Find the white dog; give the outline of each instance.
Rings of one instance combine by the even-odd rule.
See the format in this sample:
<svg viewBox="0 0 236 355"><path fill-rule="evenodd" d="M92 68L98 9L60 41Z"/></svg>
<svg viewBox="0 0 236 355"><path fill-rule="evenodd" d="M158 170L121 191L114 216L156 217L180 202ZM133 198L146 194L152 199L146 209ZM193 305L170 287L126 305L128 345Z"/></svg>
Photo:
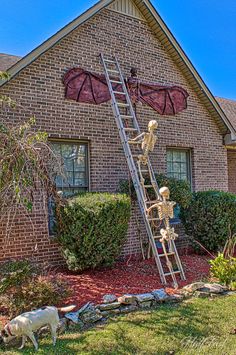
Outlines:
<svg viewBox="0 0 236 355"><path fill-rule="evenodd" d="M38 344L36 340L34 335L34 331L36 331L42 327L48 325L51 331L54 346L56 343L56 336L57 328L59 324L59 317L58 312L64 312L64 313L72 311L77 306L71 306L61 308L57 308L53 306L42 307L42 308L29 312L24 313L18 316L13 319L7 324L5 326L1 333L2 338L5 343L9 343L10 340L15 337L22 337L22 344L20 348L23 350L27 337L33 342L36 352L38 349Z"/></svg>

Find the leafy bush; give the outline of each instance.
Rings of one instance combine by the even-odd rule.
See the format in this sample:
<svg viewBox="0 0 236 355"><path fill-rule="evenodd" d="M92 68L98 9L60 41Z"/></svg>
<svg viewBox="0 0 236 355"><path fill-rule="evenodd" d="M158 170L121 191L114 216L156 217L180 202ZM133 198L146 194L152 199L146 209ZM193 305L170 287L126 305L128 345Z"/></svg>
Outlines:
<svg viewBox="0 0 236 355"><path fill-rule="evenodd" d="M9 289L10 289L14 287L17 287L25 283L31 278L32 278L34 272L34 268L28 260L18 260L20 261L8 262L4 263L1 267L0 274L1 279L0 280L0 295Z"/></svg>
<svg viewBox="0 0 236 355"><path fill-rule="evenodd" d="M20 261L11 261L2 265L0 272L0 308L4 310L10 317L16 316L17 314L47 305L54 305L60 302L64 298L68 296L69 292L65 283L57 276L41 276L42 271L39 267L33 266L28 260L22 260Z"/></svg>
<svg viewBox="0 0 236 355"><path fill-rule="evenodd" d="M112 265L117 257L120 253L126 237L130 215L130 200L127 196L119 194L97 193L86 193L75 197L71 198L68 205L63 210L61 216L63 224L58 229L58 240L62 247L64 257L70 270L79 271L100 266L107 266Z"/></svg>
<svg viewBox="0 0 236 355"><path fill-rule="evenodd" d="M236 195L226 192L210 190L212 191L198 192L193 194L193 198L189 207L181 210L181 219L185 228L186 233L191 236L203 245L206 249L213 251L217 251L225 245L230 229L232 233L236 233ZM194 245L197 249L198 247Z"/></svg>
<svg viewBox="0 0 236 355"><path fill-rule="evenodd" d="M228 259L224 257L223 253L221 253L213 260L209 261L211 265L211 269L210 269L213 276L217 278L222 283L228 286L232 285L232 288L236 283L236 258L232 257L228 258Z"/></svg>
<svg viewBox="0 0 236 355"><path fill-rule="evenodd" d="M186 181L178 180L174 178L171 178L161 174L157 175L156 174L156 179L159 186L160 187L166 186L169 188L170 192L171 200L176 202L179 206L183 208L187 208L191 202L192 198L192 194L189 183ZM124 193L130 195L132 200L136 200L136 194L133 186L132 181L126 180L121 180L119 186L119 192ZM148 185L150 183L150 179L146 178L145 181ZM149 197L154 200L155 196L155 195Z"/></svg>

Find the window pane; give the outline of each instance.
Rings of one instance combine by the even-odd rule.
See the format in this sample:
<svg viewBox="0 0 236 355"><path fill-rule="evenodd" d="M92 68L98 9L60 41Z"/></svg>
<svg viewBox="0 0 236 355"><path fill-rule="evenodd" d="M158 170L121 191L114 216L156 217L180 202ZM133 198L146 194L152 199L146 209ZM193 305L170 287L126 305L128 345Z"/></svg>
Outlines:
<svg viewBox="0 0 236 355"><path fill-rule="evenodd" d="M181 160L181 153L178 151L173 151L173 161L178 162L182 161Z"/></svg>
<svg viewBox="0 0 236 355"><path fill-rule="evenodd" d="M181 164L177 162L174 162L173 165L173 171L176 173L180 173L181 171Z"/></svg>
<svg viewBox="0 0 236 355"><path fill-rule="evenodd" d="M175 179L184 180L189 180L190 182L189 169L190 169L189 164L189 151L185 150L177 149L167 149L167 176L177 178Z"/></svg>
<svg viewBox="0 0 236 355"><path fill-rule="evenodd" d="M167 173L171 173L173 170L172 162L168 162L167 160Z"/></svg>
<svg viewBox="0 0 236 355"><path fill-rule="evenodd" d="M185 162L186 164L187 158L187 152L181 152L181 162Z"/></svg>
<svg viewBox="0 0 236 355"><path fill-rule="evenodd" d="M75 193L80 191L80 187L87 189L88 185L87 176L88 176L87 169L87 144L81 144L58 142L52 142L52 147L56 154L61 156L63 161L63 165L65 177L56 176L55 180L57 188L63 191L64 195L68 196Z"/></svg>
<svg viewBox="0 0 236 355"><path fill-rule="evenodd" d="M180 166L181 173L183 173L187 174L187 163L181 163Z"/></svg>
<svg viewBox="0 0 236 355"><path fill-rule="evenodd" d="M169 150L167 152L167 161L171 162L172 160L173 162L173 152Z"/></svg>

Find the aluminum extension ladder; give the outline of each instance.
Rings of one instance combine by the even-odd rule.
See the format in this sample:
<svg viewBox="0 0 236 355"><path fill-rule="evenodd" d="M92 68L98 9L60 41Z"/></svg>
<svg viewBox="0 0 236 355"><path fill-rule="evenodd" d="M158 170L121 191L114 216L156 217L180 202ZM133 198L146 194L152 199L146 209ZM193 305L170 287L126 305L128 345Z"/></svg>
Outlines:
<svg viewBox="0 0 236 355"><path fill-rule="evenodd" d="M119 132L120 137L126 158L133 183L136 193L138 202L145 225L153 255L160 275L161 281L164 285L167 284L166 277L171 276L175 287L179 286L176 279L176 274L180 275L181 279L185 280L185 275L183 269L175 244L174 240L167 241L167 247L162 243L161 253L158 250L156 242L162 237L158 234L160 223L158 215L149 215L146 210L162 199L159 193L159 189L149 158L147 165L143 166L141 172L147 176L149 181L149 185L141 184L141 179L138 167L138 154L135 154L135 149L139 149L139 155L141 147L140 145L131 140L141 133L133 106L123 77L119 63L116 57L106 57L100 53L101 64L103 65L105 75L111 98L111 102L113 111ZM151 193L156 196L155 201L147 198ZM174 266L170 258L174 259Z"/></svg>

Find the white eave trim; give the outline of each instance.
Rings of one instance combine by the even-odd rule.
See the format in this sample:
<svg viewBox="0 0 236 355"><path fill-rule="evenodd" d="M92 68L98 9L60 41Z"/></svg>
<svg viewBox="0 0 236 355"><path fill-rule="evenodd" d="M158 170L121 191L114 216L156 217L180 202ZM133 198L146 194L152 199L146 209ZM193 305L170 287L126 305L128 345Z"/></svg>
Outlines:
<svg viewBox="0 0 236 355"><path fill-rule="evenodd" d="M224 139L224 143L227 147L230 146L236 146L236 134L232 133L231 134L229 133L230 134L225 135Z"/></svg>

